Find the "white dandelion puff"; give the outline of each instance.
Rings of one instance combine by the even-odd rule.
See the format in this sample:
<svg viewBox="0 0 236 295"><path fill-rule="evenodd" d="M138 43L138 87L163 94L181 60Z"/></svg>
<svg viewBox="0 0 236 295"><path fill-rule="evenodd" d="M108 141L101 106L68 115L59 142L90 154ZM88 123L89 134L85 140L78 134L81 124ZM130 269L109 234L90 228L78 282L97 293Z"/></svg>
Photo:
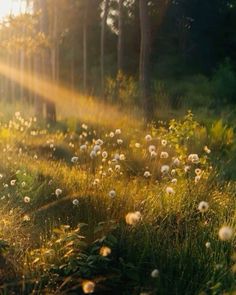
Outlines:
<svg viewBox="0 0 236 295"><path fill-rule="evenodd" d="M139 222L140 222L142 216L140 212L138 211L134 212L129 212L125 217L126 222L128 225L132 225L133 226L137 224Z"/></svg>
<svg viewBox="0 0 236 295"><path fill-rule="evenodd" d="M168 153L163 151L162 153L161 151L160 158L162 159L166 159L170 156L169 155Z"/></svg>
<svg viewBox="0 0 236 295"><path fill-rule="evenodd" d="M219 231L218 235L219 235L220 240L225 241L227 241L231 239L233 235L233 229L231 227L224 225L226 226L222 226Z"/></svg>
<svg viewBox="0 0 236 295"><path fill-rule="evenodd" d="M111 192L110 190L108 194L110 198L115 198L116 196L117 195L115 190L111 190Z"/></svg>
<svg viewBox="0 0 236 295"><path fill-rule="evenodd" d="M158 278L159 274L159 270L158 269L154 269L151 273L151 277L154 278Z"/></svg>
<svg viewBox="0 0 236 295"><path fill-rule="evenodd" d="M168 173L170 169L169 165L162 165L161 168L161 173L163 174L167 174Z"/></svg>
<svg viewBox="0 0 236 295"><path fill-rule="evenodd" d="M203 201L201 201L198 206L198 210L202 213L203 213L207 212L209 208L209 204L207 202Z"/></svg>
<svg viewBox="0 0 236 295"><path fill-rule="evenodd" d="M62 194L62 190L59 188L58 187L55 191L55 194L57 197L61 195Z"/></svg>
<svg viewBox="0 0 236 295"><path fill-rule="evenodd" d="M175 194L175 190L171 187L167 187L166 189L166 193L169 195L171 195Z"/></svg>
<svg viewBox="0 0 236 295"><path fill-rule="evenodd" d="M90 294L94 293L95 287L95 283L92 281L87 281L89 280L85 281L82 283L82 288L84 293L86 294Z"/></svg>

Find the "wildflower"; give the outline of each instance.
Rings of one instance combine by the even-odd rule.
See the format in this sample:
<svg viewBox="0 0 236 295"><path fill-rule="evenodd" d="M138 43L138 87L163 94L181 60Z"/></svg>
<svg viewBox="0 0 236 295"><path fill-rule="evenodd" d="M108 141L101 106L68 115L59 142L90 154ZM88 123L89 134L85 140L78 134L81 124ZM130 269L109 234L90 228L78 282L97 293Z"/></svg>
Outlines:
<svg viewBox="0 0 236 295"><path fill-rule="evenodd" d="M171 183L176 184L177 184L177 179L175 178L174 177L171 181Z"/></svg>
<svg viewBox="0 0 236 295"><path fill-rule="evenodd" d="M29 215L24 215L23 217L23 221L27 221L25 222L30 221L30 219Z"/></svg>
<svg viewBox="0 0 236 295"><path fill-rule="evenodd" d="M211 153L211 150L206 146L205 145L204 150L207 154Z"/></svg>
<svg viewBox="0 0 236 295"><path fill-rule="evenodd" d="M167 144L167 140L164 140L164 138L161 142L162 146L166 146Z"/></svg>
<svg viewBox="0 0 236 295"><path fill-rule="evenodd" d="M27 196L24 197L24 202L27 203L29 203L31 199Z"/></svg>
<svg viewBox="0 0 236 295"><path fill-rule="evenodd" d="M151 158L156 158L157 157L157 153L154 151L153 150L150 154Z"/></svg>
<svg viewBox="0 0 236 295"><path fill-rule="evenodd" d="M137 224L141 219L141 213L138 211L134 212L131 212L126 215L125 219L127 224L129 225L133 225L133 226Z"/></svg>
<svg viewBox="0 0 236 295"><path fill-rule="evenodd" d="M151 273L151 277L153 278L157 278L159 275L159 270L158 269L154 269Z"/></svg>
<svg viewBox="0 0 236 295"><path fill-rule="evenodd" d="M207 247L205 248L210 248L211 247L211 243L210 242L206 242L205 246Z"/></svg>
<svg viewBox="0 0 236 295"><path fill-rule="evenodd" d="M116 135L120 135L121 133L121 129L116 129L115 132Z"/></svg>
<svg viewBox="0 0 236 295"><path fill-rule="evenodd" d="M95 283L91 281L84 281L82 284L82 288L84 293L87 294L89 294L94 293L95 287Z"/></svg>
<svg viewBox="0 0 236 295"><path fill-rule="evenodd" d="M57 197L61 195L62 194L62 190L59 188L58 187L55 191L55 194Z"/></svg>
<svg viewBox="0 0 236 295"><path fill-rule="evenodd" d="M200 168L196 168L195 170L195 174L198 175L199 175L203 172L202 171Z"/></svg>
<svg viewBox="0 0 236 295"><path fill-rule="evenodd" d="M196 154L190 154L188 157L188 161L189 161L195 164L199 163L200 159L199 161L199 156Z"/></svg>
<svg viewBox="0 0 236 295"><path fill-rule="evenodd" d="M80 151L85 152L87 150L87 146L88 145L84 144L80 146Z"/></svg>
<svg viewBox="0 0 236 295"><path fill-rule="evenodd" d="M174 176L176 174L176 170L174 169L171 170L171 175Z"/></svg>
<svg viewBox="0 0 236 295"><path fill-rule="evenodd" d="M226 241L231 239L233 235L233 229L231 227L227 226L222 226L220 229L218 235L219 233L219 237L222 241Z"/></svg>
<svg viewBox="0 0 236 295"><path fill-rule="evenodd" d="M166 174L168 173L170 169L169 165L162 165L161 168L161 173Z"/></svg>
<svg viewBox="0 0 236 295"><path fill-rule="evenodd" d="M88 127L84 122L81 127L86 130L88 129Z"/></svg>
<svg viewBox="0 0 236 295"><path fill-rule="evenodd" d="M78 199L75 199L72 201L73 205L77 206L79 203Z"/></svg>
<svg viewBox="0 0 236 295"><path fill-rule="evenodd" d="M108 169L108 173L111 173L109 174L113 173L113 169L111 167L109 168Z"/></svg>
<svg viewBox="0 0 236 295"><path fill-rule="evenodd" d="M115 134L113 133L115 132L110 132L109 136L111 137L109 138L113 138Z"/></svg>
<svg viewBox="0 0 236 295"><path fill-rule="evenodd" d="M152 175L151 174L149 171L145 171L144 173L144 177L147 178L148 178Z"/></svg>
<svg viewBox="0 0 236 295"><path fill-rule="evenodd" d="M198 210L202 213L203 213L207 212L209 208L209 204L207 202L203 201L201 201L198 206Z"/></svg>
<svg viewBox="0 0 236 295"><path fill-rule="evenodd" d="M103 140L99 139L95 141L96 146L97 145L101 145L99 146L103 145Z"/></svg>
<svg viewBox="0 0 236 295"><path fill-rule="evenodd" d="M148 134L148 135L145 136L145 140L147 141L151 141L152 140L152 136Z"/></svg>
<svg viewBox="0 0 236 295"><path fill-rule="evenodd" d="M166 189L166 193L169 195L175 194L175 192L173 188L171 187L167 187Z"/></svg>
<svg viewBox="0 0 236 295"><path fill-rule="evenodd" d="M123 161L126 159L124 154L120 154L120 160Z"/></svg>
<svg viewBox="0 0 236 295"><path fill-rule="evenodd" d="M22 187L25 187L26 186L26 182L23 181L21 184Z"/></svg>
<svg viewBox="0 0 236 295"><path fill-rule="evenodd" d="M198 175L196 176L195 177L195 184L198 183L201 178L201 177L202 176Z"/></svg>
<svg viewBox="0 0 236 295"><path fill-rule="evenodd" d="M101 146L99 145L95 145L93 148L93 149L96 153L101 150Z"/></svg>
<svg viewBox="0 0 236 295"><path fill-rule="evenodd" d="M114 156L114 160L118 161L119 159L120 161L120 155L119 154L115 154Z"/></svg>
<svg viewBox="0 0 236 295"><path fill-rule="evenodd" d="M123 144L123 140L121 139L117 139L117 143L120 145Z"/></svg>
<svg viewBox="0 0 236 295"><path fill-rule="evenodd" d="M115 164L115 171L118 172L120 171L121 167L121 166L117 164L116 166Z"/></svg>
<svg viewBox="0 0 236 295"><path fill-rule="evenodd" d="M162 159L167 159L169 156L170 155L166 152L161 152L160 157Z"/></svg>
<svg viewBox="0 0 236 295"><path fill-rule="evenodd" d="M111 249L109 247L105 246L101 247L99 252L101 256L104 256L105 257L111 254Z"/></svg>
<svg viewBox="0 0 236 295"><path fill-rule="evenodd" d="M71 158L71 162L74 163L76 163L78 161L78 157L76 156L75 156Z"/></svg>
<svg viewBox="0 0 236 295"><path fill-rule="evenodd" d="M97 154L96 153L93 149L90 153L90 158L93 159L95 158Z"/></svg>
<svg viewBox="0 0 236 295"><path fill-rule="evenodd" d="M98 185L100 182L101 181L97 178L93 181L93 185Z"/></svg>
<svg viewBox="0 0 236 295"><path fill-rule="evenodd" d="M173 161L173 163L175 166L179 166L180 164L180 160L177 158L176 157Z"/></svg>
<svg viewBox="0 0 236 295"><path fill-rule="evenodd" d="M186 173L190 170L190 166L186 165L185 167L184 165L184 172Z"/></svg>
<svg viewBox="0 0 236 295"><path fill-rule="evenodd" d="M111 190L108 195L109 195L110 198L115 198L116 196L116 191L115 190Z"/></svg>
<svg viewBox="0 0 236 295"><path fill-rule="evenodd" d="M156 150L156 147L154 145L150 145L148 148L149 152L150 153Z"/></svg>
<svg viewBox="0 0 236 295"><path fill-rule="evenodd" d="M11 186L14 186L16 184L16 180L11 180L10 182Z"/></svg>
<svg viewBox="0 0 236 295"><path fill-rule="evenodd" d="M106 159L108 157L108 153L105 151L103 151L102 154L102 158Z"/></svg>
<svg viewBox="0 0 236 295"><path fill-rule="evenodd" d="M135 147L138 148L142 147L141 146L141 144L137 142L136 144L135 142Z"/></svg>

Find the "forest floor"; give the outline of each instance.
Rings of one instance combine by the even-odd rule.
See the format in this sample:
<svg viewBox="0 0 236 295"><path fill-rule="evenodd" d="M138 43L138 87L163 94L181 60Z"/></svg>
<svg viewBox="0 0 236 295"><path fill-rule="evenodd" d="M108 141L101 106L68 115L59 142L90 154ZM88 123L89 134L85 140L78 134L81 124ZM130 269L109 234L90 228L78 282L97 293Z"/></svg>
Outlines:
<svg viewBox="0 0 236 295"><path fill-rule="evenodd" d="M0 136L0 185L1 189L0 202L0 252L0 294L149 294L236 294L236 189L235 182L223 180L214 164L214 142L208 133L207 129L199 124L190 112L180 120L170 120L168 124L163 122L143 128L91 126L87 123L71 120L60 122L52 127L41 124L33 117L24 117L16 110L7 118L1 115Z"/></svg>

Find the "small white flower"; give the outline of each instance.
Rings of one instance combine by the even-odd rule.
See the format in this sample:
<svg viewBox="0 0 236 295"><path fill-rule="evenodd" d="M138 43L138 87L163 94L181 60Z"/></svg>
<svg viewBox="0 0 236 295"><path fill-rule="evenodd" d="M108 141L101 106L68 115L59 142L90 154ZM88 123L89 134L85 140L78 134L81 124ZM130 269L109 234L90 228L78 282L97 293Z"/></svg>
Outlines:
<svg viewBox="0 0 236 295"><path fill-rule="evenodd" d="M117 143L120 145L123 144L123 140L121 139L117 139Z"/></svg>
<svg viewBox="0 0 236 295"><path fill-rule="evenodd" d="M199 161L199 157L198 154L191 154L188 156L188 160L193 163L195 164L199 163L200 159Z"/></svg>
<svg viewBox="0 0 236 295"><path fill-rule="evenodd" d="M24 202L26 203L30 203L31 199L27 196L24 197Z"/></svg>
<svg viewBox="0 0 236 295"><path fill-rule="evenodd" d="M175 194L175 192L173 188L171 187L167 187L166 189L166 193L169 195Z"/></svg>
<svg viewBox="0 0 236 295"><path fill-rule="evenodd" d="M55 194L57 197L61 195L62 194L62 190L59 188L58 187L55 191Z"/></svg>
<svg viewBox="0 0 236 295"><path fill-rule="evenodd" d="M115 198L116 196L116 191L115 190L111 190L108 195L109 195L110 198Z"/></svg>
<svg viewBox="0 0 236 295"><path fill-rule="evenodd" d="M150 153L156 150L156 147L154 145L150 145L148 148L149 152Z"/></svg>
<svg viewBox="0 0 236 295"><path fill-rule="evenodd" d="M138 211L134 212L130 212L126 215L125 219L127 224L129 225L133 225L133 226L137 224L141 219L141 213Z"/></svg>
<svg viewBox="0 0 236 295"><path fill-rule="evenodd" d="M233 235L233 229L231 227L227 226L222 226L220 229L218 235L219 233L219 238L223 241L227 241L231 239Z"/></svg>
<svg viewBox="0 0 236 295"><path fill-rule="evenodd" d="M75 199L72 201L73 205L77 206L79 203L78 199Z"/></svg>
<svg viewBox="0 0 236 295"><path fill-rule="evenodd" d="M121 129L116 129L115 132L116 135L120 135L121 133Z"/></svg>
<svg viewBox="0 0 236 295"><path fill-rule="evenodd" d="M140 148L141 146L141 144L137 142L136 141L135 146L136 148Z"/></svg>
<svg viewBox="0 0 236 295"><path fill-rule="evenodd" d="M109 247L105 246L101 247L99 252L101 256L104 256L105 257L111 254L111 249Z"/></svg>
<svg viewBox="0 0 236 295"><path fill-rule="evenodd" d="M102 152L102 156L105 160L108 156L108 153L105 151Z"/></svg>
<svg viewBox="0 0 236 295"><path fill-rule="evenodd" d="M82 284L82 288L84 293L87 294L89 294L94 293L95 287L95 283L91 281L84 281Z"/></svg>
<svg viewBox="0 0 236 295"><path fill-rule="evenodd" d="M170 169L169 165L162 165L161 168L161 173L166 174L168 173Z"/></svg>
<svg viewBox="0 0 236 295"><path fill-rule="evenodd" d="M166 146L167 144L167 140L164 140L164 138L161 142L162 146Z"/></svg>
<svg viewBox="0 0 236 295"><path fill-rule="evenodd" d="M80 146L80 151L85 152L87 150L87 146L88 145L84 144Z"/></svg>
<svg viewBox="0 0 236 295"><path fill-rule="evenodd" d="M16 180L11 180L10 182L11 186L14 186L16 184Z"/></svg>
<svg viewBox="0 0 236 295"><path fill-rule="evenodd" d="M151 141L152 140L152 136L149 134L145 136L145 140L147 141Z"/></svg>
<svg viewBox="0 0 236 295"><path fill-rule="evenodd" d="M115 136L114 132L110 132L109 136L111 137L109 138L113 138Z"/></svg>
<svg viewBox="0 0 236 295"><path fill-rule="evenodd" d="M95 158L97 154L96 153L93 149L90 153L90 158L93 159Z"/></svg>
<svg viewBox="0 0 236 295"><path fill-rule="evenodd" d="M162 159L167 159L169 156L170 155L166 152L161 152L160 157Z"/></svg>
<svg viewBox="0 0 236 295"><path fill-rule="evenodd" d="M210 154L211 152L211 150L206 146L205 145L204 150L207 154Z"/></svg>
<svg viewBox="0 0 236 295"><path fill-rule="evenodd" d="M151 273L151 277L153 278L157 278L159 275L159 270L158 269L154 269Z"/></svg>
<svg viewBox="0 0 236 295"><path fill-rule="evenodd" d="M78 162L78 158L79 159L77 156L73 156L71 159L71 162L74 163Z"/></svg>
<svg viewBox="0 0 236 295"><path fill-rule="evenodd" d="M173 161L173 163L175 166L179 166L180 164L180 160L177 158L176 157Z"/></svg>
<svg viewBox="0 0 236 295"><path fill-rule="evenodd" d="M144 173L144 177L147 178L148 178L152 175L151 174L149 171L145 171Z"/></svg>
<svg viewBox="0 0 236 295"><path fill-rule="evenodd" d="M123 161L126 159L126 158L124 154L120 154L120 160Z"/></svg>
<svg viewBox="0 0 236 295"><path fill-rule="evenodd" d="M206 242L205 244L206 248L210 248L211 247L211 243L210 242Z"/></svg>
<svg viewBox="0 0 236 295"><path fill-rule="evenodd" d="M209 204L207 202L203 201L201 201L198 206L198 210L202 213L203 213L207 212L209 208Z"/></svg>

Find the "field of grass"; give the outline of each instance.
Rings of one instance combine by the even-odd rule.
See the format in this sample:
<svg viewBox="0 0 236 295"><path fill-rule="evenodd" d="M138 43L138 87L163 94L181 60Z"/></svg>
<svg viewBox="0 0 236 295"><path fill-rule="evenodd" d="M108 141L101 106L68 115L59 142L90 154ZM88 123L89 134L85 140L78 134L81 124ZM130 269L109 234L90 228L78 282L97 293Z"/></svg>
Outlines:
<svg viewBox="0 0 236 295"><path fill-rule="evenodd" d="M1 294L122 294L127 295L218 294L236 294L236 185L234 181L225 181L218 168L216 151L219 144L230 145L232 134L224 128L220 137L216 127L209 132L194 119L190 112L182 119L136 129L125 126L110 129L100 126L90 126L83 122L60 121L56 126L45 126L32 117L25 117L16 111L9 120L1 116L0 137L0 205L0 286Z"/></svg>

